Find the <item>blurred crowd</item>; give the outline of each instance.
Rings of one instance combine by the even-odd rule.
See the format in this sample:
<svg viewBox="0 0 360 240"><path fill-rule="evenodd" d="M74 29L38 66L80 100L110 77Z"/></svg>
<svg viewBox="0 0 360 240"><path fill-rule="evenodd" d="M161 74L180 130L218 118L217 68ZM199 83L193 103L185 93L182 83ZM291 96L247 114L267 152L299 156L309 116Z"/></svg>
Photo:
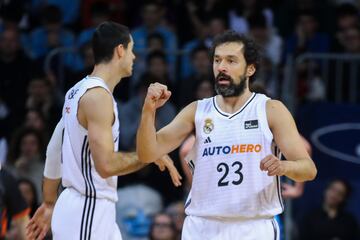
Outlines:
<svg viewBox="0 0 360 240"><path fill-rule="evenodd" d="M257 73L256 83L275 98L280 96L284 69L289 58L295 58L305 53L337 53L360 54L360 2L356 0L196 0L81 0L7 0L0 3L0 163L16 180L32 216L41 199L41 188L46 146L56 123L60 119L64 94L75 83L91 72L93 64L91 41L92 34L99 23L110 20L130 26L136 58L132 77L121 82L114 92L118 102L120 125L120 150L135 151L136 130L139 124L142 104L148 84L158 82L168 85L173 94L171 100L157 112L156 127L160 128L170 122L183 107L192 101L214 95L212 65L209 49L214 36L229 29L252 36L262 48L263 62ZM168 175L157 170L155 166L150 166L138 172L119 178L118 222L125 239L178 239L184 217L183 203L188 192L188 186L176 189L172 185ZM330 183L324 194L324 205L331 204L342 214L340 220L333 217L333 206L320 208L307 218L303 239L321 239L316 234L323 229L335 229L339 226L349 232L348 228L356 233L357 224L351 215L341 212L350 192L347 184L339 180L334 183ZM297 79L296 94L301 101L332 101L334 97L333 89L326 89L320 75L310 76L307 71L309 62L295 68ZM0 217L11 219L12 211L2 211ZM7 231L8 239L16 239L16 231ZM311 228L316 221L322 222L322 228ZM346 97L348 84L344 79L343 88ZM172 154L174 160L179 159L178 151ZM342 75L345 80L348 70L343 68ZM4 191L0 190L0 199L4 198ZM1 228L0 239L6 235ZM335 82L330 73L329 82ZM175 161L180 170L180 161ZM0 201L0 210L4 203Z"/></svg>

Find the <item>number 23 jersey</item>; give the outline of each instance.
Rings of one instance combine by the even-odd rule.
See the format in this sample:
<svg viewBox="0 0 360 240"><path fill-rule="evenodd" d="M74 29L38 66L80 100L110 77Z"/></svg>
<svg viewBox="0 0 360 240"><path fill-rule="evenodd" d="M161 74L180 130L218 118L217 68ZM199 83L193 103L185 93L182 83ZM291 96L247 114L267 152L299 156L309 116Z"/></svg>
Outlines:
<svg viewBox="0 0 360 240"><path fill-rule="evenodd" d="M266 116L266 103L269 98L262 94L253 93L246 103L237 112L230 114L222 111L217 104L215 97L198 101L195 117L196 140L193 148L186 158L188 165L193 169L193 178L191 190L185 205L187 215L215 218L234 218L241 219L271 217L283 211L280 187L280 179L276 176L268 176L266 171L260 171L260 161L269 154L276 154L276 149Z"/></svg>

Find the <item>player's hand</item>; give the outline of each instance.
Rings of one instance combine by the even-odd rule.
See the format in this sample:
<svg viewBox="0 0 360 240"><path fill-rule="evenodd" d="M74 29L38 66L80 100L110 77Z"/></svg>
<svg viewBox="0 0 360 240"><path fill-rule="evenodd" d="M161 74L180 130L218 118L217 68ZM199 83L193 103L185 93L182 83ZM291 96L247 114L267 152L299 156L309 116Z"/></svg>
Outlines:
<svg viewBox="0 0 360 240"><path fill-rule="evenodd" d="M176 187L181 186L181 180L182 178L177 169L174 165L172 159L167 155L166 155L161 158L155 161L154 163L159 167L160 171L164 171L166 169L168 170L171 177L173 183Z"/></svg>
<svg viewBox="0 0 360 240"><path fill-rule="evenodd" d="M285 161L282 161L278 158L271 154L262 159L260 163L260 169L263 171L267 171L267 175L270 176L283 176L285 173L285 167L283 163Z"/></svg>
<svg viewBox="0 0 360 240"><path fill-rule="evenodd" d="M26 239L31 240L39 240L44 239L46 235L50 228L52 215L54 207L55 206L50 204L44 203L42 203L40 207L39 207L30 221L26 228Z"/></svg>
<svg viewBox="0 0 360 240"><path fill-rule="evenodd" d="M167 86L159 83L153 83L149 86L145 100L145 104L152 107L154 109L160 108L162 106L167 102L171 95L171 93L167 88Z"/></svg>

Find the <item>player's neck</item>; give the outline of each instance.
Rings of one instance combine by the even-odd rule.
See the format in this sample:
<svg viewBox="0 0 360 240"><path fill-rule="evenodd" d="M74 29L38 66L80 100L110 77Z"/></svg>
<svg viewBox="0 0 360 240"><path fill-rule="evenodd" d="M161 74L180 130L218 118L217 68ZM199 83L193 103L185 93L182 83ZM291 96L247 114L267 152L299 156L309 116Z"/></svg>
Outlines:
<svg viewBox="0 0 360 240"><path fill-rule="evenodd" d="M95 77L101 78L105 83L111 91L112 93L115 87L120 81L122 77L118 74L116 74L110 64L98 64L96 65L95 65L93 70L90 76Z"/></svg>
<svg viewBox="0 0 360 240"><path fill-rule="evenodd" d="M239 96L232 97L228 97L224 98L223 96L219 95L217 99L217 102L220 108L225 112L230 113L234 113L238 111L248 100L251 97L252 93L248 88L246 88L243 93Z"/></svg>

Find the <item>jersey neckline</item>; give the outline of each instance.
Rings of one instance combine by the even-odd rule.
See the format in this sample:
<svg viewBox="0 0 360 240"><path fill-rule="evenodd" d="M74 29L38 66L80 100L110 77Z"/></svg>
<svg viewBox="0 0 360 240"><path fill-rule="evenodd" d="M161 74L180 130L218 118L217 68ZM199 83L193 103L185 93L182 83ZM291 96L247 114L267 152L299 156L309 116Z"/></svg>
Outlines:
<svg viewBox="0 0 360 240"><path fill-rule="evenodd" d="M213 100L213 105L216 111L222 116L226 118L231 119L242 112L252 101L255 98L256 94L254 91L251 96L239 110L231 114L223 111L221 109L218 105L216 100L216 96L213 97L212 102Z"/></svg>

